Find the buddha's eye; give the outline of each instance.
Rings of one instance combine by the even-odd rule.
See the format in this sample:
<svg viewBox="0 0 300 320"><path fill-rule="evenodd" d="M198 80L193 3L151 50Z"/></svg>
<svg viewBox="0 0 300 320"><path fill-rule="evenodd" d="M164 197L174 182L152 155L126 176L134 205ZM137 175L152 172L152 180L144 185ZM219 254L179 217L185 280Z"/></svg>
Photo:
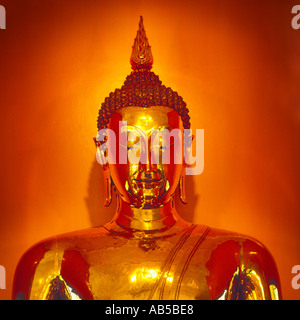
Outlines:
<svg viewBox="0 0 300 320"><path fill-rule="evenodd" d="M134 145L130 146L127 146L127 150L130 151L128 150L133 150L134 149Z"/></svg>
<svg viewBox="0 0 300 320"><path fill-rule="evenodd" d="M173 143L172 143L168 145L163 145L159 146L159 149L162 150L166 150L172 146L173 145L175 144Z"/></svg>
<svg viewBox="0 0 300 320"><path fill-rule="evenodd" d="M130 150L136 150L136 149L141 147L139 146L141 145L137 144L133 143L135 144L129 144L128 143L127 148L128 152Z"/></svg>

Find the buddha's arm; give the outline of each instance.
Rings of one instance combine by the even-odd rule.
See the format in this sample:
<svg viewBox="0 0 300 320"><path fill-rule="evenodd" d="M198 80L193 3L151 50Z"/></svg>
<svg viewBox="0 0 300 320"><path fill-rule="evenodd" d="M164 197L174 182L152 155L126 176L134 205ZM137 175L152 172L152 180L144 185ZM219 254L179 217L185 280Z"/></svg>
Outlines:
<svg viewBox="0 0 300 320"><path fill-rule="evenodd" d="M228 291L227 299L230 300L279 300L279 293L277 283L275 279L266 279L263 275L258 273L255 269L248 268L241 270L239 266L232 278L229 286Z"/></svg>
<svg viewBox="0 0 300 320"><path fill-rule="evenodd" d="M88 281L88 270L89 266L83 258L80 252L76 250L61 250L55 239L50 242L41 243L32 248L24 254L19 263L15 273L13 291L13 299L32 300L72 300L85 299L93 299Z"/></svg>
<svg viewBox="0 0 300 320"><path fill-rule="evenodd" d="M14 278L13 293L13 299L30 300L35 300L52 299L55 295L59 298L57 293L61 292L61 299L67 298L63 296L65 292L62 280L60 276L60 271L63 254L54 249L52 244L46 243L40 243L27 251L21 258L16 270Z"/></svg>
<svg viewBox="0 0 300 320"><path fill-rule="evenodd" d="M277 300L281 298L280 283L276 265L271 255L265 247L257 242L249 240L247 240L242 243L242 247L240 255L240 263L232 276L228 289L227 300Z"/></svg>

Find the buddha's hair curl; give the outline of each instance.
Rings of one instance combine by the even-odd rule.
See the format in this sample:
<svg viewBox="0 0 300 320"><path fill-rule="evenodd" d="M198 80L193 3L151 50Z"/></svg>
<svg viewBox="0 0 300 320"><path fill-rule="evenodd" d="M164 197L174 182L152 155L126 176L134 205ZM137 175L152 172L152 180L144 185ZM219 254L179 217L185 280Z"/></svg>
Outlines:
<svg viewBox="0 0 300 320"><path fill-rule="evenodd" d="M101 105L98 115L97 124L98 130L106 128L113 113L119 109L132 106L136 107L149 108L153 106L164 106L172 108L177 111L181 118L185 129L190 129L190 120L189 111L181 96L170 88L163 85L158 76L148 69L139 69L137 68L127 77L122 87L109 94L109 95Z"/></svg>

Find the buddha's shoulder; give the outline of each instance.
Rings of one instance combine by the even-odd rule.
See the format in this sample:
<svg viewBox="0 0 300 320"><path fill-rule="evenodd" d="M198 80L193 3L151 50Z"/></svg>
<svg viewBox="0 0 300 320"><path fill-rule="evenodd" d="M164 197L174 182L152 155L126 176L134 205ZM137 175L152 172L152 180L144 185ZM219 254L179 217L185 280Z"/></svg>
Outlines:
<svg viewBox="0 0 300 320"><path fill-rule="evenodd" d="M207 227L205 233L205 237L203 237L203 247L208 249L210 252L210 257L213 261L215 258L217 262L218 260L227 261L225 260L233 256L235 259L239 259L242 257L246 258L250 261L254 261L258 264L267 264L274 265L274 260L271 254L267 248L262 242L251 236L235 232L215 228L211 228ZM201 234L199 234L199 238L201 238Z"/></svg>
<svg viewBox="0 0 300 320"><path fill-rule="evenodd" d="M70 275L71 274L86 275L89 267L85 258L85 252L93 250L93 246L97 245L97 243L104 243L103 239L108 231L102 227L92 228L79 231L62 234L47 238L35 244L26 251L25 252L20 259L15 272L13 290L13 299L27 299L28 290L31 286L33 280L40 276L48 275L52 277L63 272Z"/></svg>
<svg viewBox="0 0 300 320"><path fill-rule="evenodd" d="M107 234L111 236L110 232L106 230L103 226L94 228L90 228L58 235L43 239L29 248L25 252L22 256L18 264L21 269L25 266L28 268L34 268L35 265L39 263L39 261L46 258L49 259L57 259L61 253L68 251L80 251L83 249L87 250L91 250L95 245L103 243L104 239L108 239L112 237L107 237Z"/></svg>
<svg viewBox="0 0 300 320"><path fill-rule="evenodd" d="M251 236L245 234L227 230L209 227L207 227L207 233L206 238L212 240L218 241L219 242L230 241L239 242L243 242L247 241L258 245L262 245L260 241Z"/></svg>
<svg viewBox="0 0 300 320"><path fill-rule="evenodd" d="M254 250L267 251L265 245L259 240L251 236L236 232L220 229L207 227L206 232L205 239L213 244L217 246L221 245L225 248L226 247L239 248L243 247L243 250L247 250L254 251Z"/></svg>

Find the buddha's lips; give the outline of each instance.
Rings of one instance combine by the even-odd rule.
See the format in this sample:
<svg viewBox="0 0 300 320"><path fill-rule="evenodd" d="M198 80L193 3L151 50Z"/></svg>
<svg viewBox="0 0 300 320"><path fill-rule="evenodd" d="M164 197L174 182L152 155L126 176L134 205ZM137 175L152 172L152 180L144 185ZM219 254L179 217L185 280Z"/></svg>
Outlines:
<svg viewBox="0 0 300 320"><path fill-rule="evenodd" d="M140 183L146 183L146 184L161 182L162 180L162 178L158 179L134 179L135 182Z"/></svg>

